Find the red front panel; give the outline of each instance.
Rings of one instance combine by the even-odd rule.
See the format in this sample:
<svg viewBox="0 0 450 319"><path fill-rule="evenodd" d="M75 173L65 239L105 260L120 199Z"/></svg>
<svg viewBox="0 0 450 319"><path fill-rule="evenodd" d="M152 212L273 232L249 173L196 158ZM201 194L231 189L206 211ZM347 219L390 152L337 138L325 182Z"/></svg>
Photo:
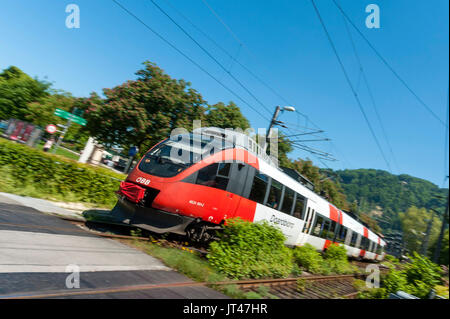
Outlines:
<svg viewBox="0 0 450 319"><path fill-rule="evenodd" d="M235 213L234 217L239 217L243 219L248 221L253 222L255 217L256 207L257 203L246 198L242 197L240 201L239 207Z"/></svg>
<svg viewBox="0 0 450 319"><path fill-rule="evenodd" d="M182 215L199 218L215 223L220 223L223 219L232 218L241 200L240 196L215 188L199 185L181 182L176 182L165 185L165 187L155 199L152 205L154 208Z"/></svg>
<svg viewBox="0 0 450 319"><path fill-rule="evenodd" d="M232 160L237 160L248 163L255 168L259 167L257 158L253 155L244 150L228 149L213 155L191 166L176 176L168 178L159 177L147 174L139 170L137 164L135 169L128 175L127 181L133 182L147 186L156 189L160 191L152 203L152 207L169 212L192 217L196 217L215 223L220 223L222 220L239 216L243 219L253 221L256 208L256 203L232 193L219 189L195 184L182 182L182 180L199 170L213 163Z"/></svg>

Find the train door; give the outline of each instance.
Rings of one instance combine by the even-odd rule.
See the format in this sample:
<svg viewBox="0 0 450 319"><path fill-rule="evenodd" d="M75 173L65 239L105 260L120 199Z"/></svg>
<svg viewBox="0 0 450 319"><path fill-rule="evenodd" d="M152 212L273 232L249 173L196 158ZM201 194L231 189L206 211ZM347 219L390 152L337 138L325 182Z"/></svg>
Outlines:
<svg viewBox="0 0 450 319"><path fill-rule="evenodd" d="M300 236L299 241L302 245L303 244L307 241L308 235L312 226L312 221L314 220L315 214L315 210L310 206L309 205L309 200L307 200L306 203L306 209L305 220L301 235Z"/></svg>
<svg viewBox="0 0 450 319"><path fill-rule="evenodd" d="M236 183L236 176L240 174L244 175L244 169L235 163L225 162L211 164L201 169L183 180L183 181L191 184L189 188L180 188L174 199L176 201L187 202L190 204L185 206L185 215L196 216L208 221L219 223L223 220L234 216L235 211L238 206L240 198L235 192L239 192L240 186L239 179Z"/></svg>
<svg viewBox="0 0 450 319"><path fill-rule="evenodd" d="M226 203L224 203L224 206L226 218L230 218L235 216L236 210L238 209L241 199L244 194L249 172L249 166L243 163L239 162L233 162L230 166L229 181L227 189L226 188L227 193L225 199Z"/></svg>

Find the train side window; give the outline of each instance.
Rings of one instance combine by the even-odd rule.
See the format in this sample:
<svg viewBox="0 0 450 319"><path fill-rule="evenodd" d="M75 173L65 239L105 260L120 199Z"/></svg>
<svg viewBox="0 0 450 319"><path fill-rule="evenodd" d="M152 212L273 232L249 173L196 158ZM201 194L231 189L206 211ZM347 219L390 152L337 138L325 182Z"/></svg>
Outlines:
<svg viewBox="0 0 450 319"><path fill-rule="evenodd" d="M228 185L229 177L228 177L230 169L230 163L214 163L199 170L196 183L200 185L226 190Z"/></svg>
<svg viewBox="0 0 450 319"><path fill-rule="evenodd" d="M368 251L369 245L368 239L366 237L362 237L361 243L360 245L360 249L367 251Z"/></svg>
<svg viewBox="0 0 450 319"><path fill-rule="evenodd" d="M319 237L323 228L324 224L324 220L322 216L316 215L316 218L313 229L312 234Z"/></svg>
<svg viewBox="0 0 450 319"><path fill-rule="evenodd" d="M299 219L304 219L305 211L304 207L305 199L303 196L297 193L296 196L296 200L294 210L294 217L301 218Z"/></svg>
<svg viewBox="0 0 450 319"><path fill-rule="evenodd" d="M311 217L314 211L309 207L307 209L306 219L304 224L303 231L304 233L308 233L310 228L311 224L312 217Z"/></svg>
<svg viewBox="0 0 450 319"><path fill-rule="evenodd" d="M359 239L359 244L357 248L365 250L364 249L364 239L365 237L360 235L359 233L360 241Z"/></svg>
<svg viewBox="0 0 450 319"><path fill-rule="evenodd" d="M340 226L338 229L336 239L337 242L341 243L345 242L345 241L347 234L347 228L345 226L341 225Z"/></svg>
<svg viewBox="0 0 450 319"><path fill-rule="evenodd" d="M382 254L383 250L383 246L379 245L377 247L377 254L380 255Z"/></svg>
<svg viewBox="0 0 450 319"><path fill-rule="evenodd" d="M294 198L295 192L291 189L287 187L285 187L285 192L283 201L281 209L281 211L287 214L291 214L292 208L294 202Z"/></svg>
<svg viewBox="0 0 450 319"><path fill-rule="evenodd" d="M280 210L280 205L282 198L282 184L277 181L273 179L272 180L269 195L266 205L274 209Z"/></svg>
<svg viewBox="0 0 450 319"><path fill-rule="evenodd" d="M327 239L334 240L337 224L335 221L331 221L331 224L329 230L327 234Z"/></svg>
<svg viewBox="0 0 450 319"><path fill-rule="evenodd" d="M229 163L219 163L218 172L217 171L217 176L224 177L228 178L230 171L231 164Z"/></svg>
<svg viewBox="0 0 450 319"><path fill-rule="evenodd" d="M324 238L328 238L328 236L331 220L330 220L327 218L324 219L324 224L322 228L322 232L320 233L319 237Z"/></svg>
<svg viewBox="0 0 450 319"><path fill-rule="evenodd" d="M265 198L268 182L268 178L265 174L256 173L253 182L251 190L249 197L250 200L263 204Z"/></svg>
<svg viewBox="0 0 450 319"><path fill-rule="evenodd" d="M351 246L356 248L357 246L357 241L358 235L357 233L353 231L350 245Z"/></svg>
<svg viewBox="0 0 450 319"><path fill-rule="evenodd" d="M359 249L363 249L364 236L363 236L360 234L358 234L358 238L356 247Z"/></svg>

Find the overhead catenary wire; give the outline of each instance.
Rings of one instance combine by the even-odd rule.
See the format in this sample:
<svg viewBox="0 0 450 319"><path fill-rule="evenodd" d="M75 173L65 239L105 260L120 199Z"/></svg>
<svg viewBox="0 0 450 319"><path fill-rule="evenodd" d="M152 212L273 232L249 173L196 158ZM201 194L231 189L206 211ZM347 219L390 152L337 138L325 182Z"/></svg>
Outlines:
<svg viewBox="0 0 450 319"><path fill-rule="evenodd" d="M128 14L144 26L159 38L175 50L202 71L210 77L220 85L254 111L264 119L264 120L269 121L269 118L263 115L254 107L245 100L235 92L227 86L204 68L198 63L161 35L152 28L142 20L116 0L111 0Z"/></svg>
<svg viewBox="0 0 450 319"><path fill-rule="evenodd" d="M365 41L378 57L383 63L394 75L417 100L433 117L448 129L448 122L447 124L440 118L436 114L418 95L406 82L394 69L367 38L349 17L342 8L336 0L333 0L334 3L340 11L345 18L359 34Z"/></svg>
<svg viewBox="0 0 450 319"><path fill-rule="evenodd" d="M210 11L213 15L225 28L231 35L239 45L243 48L254 58L257 58L250 49L246 46L244 42L240 40L237 36L232 30L224 21L214 9L210 6L206 0L201 0ZM262 80L241 63L236 60L234 61L247 71L281 100L289 105L293 105L272 87ZM332 147L337 148L330 139L330 143ZM291 135L292 128L287 128ZM228 53L226 54L233 59L233 57ZM224 48L219 47L223 52ZM306 116L304 117L308 120L309 118ZM316 124L315 126L320 130L320 129ZM304 128L311 130L310 128L306 127ZM192 25L197 29L197 26ZM345 161L349 164L348 160ZM207 35L202 32L205 36ZM300 112L296 111L300 114Z"/></svg>
<svg viewBox="0 0 450 319"><path fill-rule="evenodd" d="M184 28L177 22L161 7L153 0L149 0L154 4L156 8L160 11L171 21L188 37L206 54L224 71L243 89L256 101L270 114L272 112L262 102L238 79L220 62L203 46Z"/></svg>
<svg viewBox="0 0 450 319"><path fill-rule="evenodd" d="M233 36L238 43L239 47L237 52L234 56L219 44L210 36L195 24L187 17L172 5L168 0L164 1L173 9L195 29L204 36L219 49L230 58L232 63L236 63L241 67L271 92L286 103L290 105L290 104L282 95L259 76L238 60L235 56L238 56L241 50L245 45L242 41L238 39L236 35L232 31L223 21L211 7L204 1L208 8L213 12L215 17L222 23ZM230 71L231 69L231 65L228 69Z"/></svg>
<svg viewBox="0 0 450 319"><path fill-rule="evenodd" d="M335 46L330 34L329 33L317 7L314 1L315 0L311 0L312 4L317 15L321 25L323 29L335 55L341 68L343 73L356 101L359 108L364 118L373 138L374 139L379 150L387 166L389 171L391 172L391 168L389 162L386 157L375 133L364 109L362 105L358 95L356 92L340 57Z"/></svg>
<svg viewBox="0 0 450 319"><path fill-rule="evenodd" d="M116 0L113 0L117 5L135 19L142 24L153 33L187 59L205 73L212 78L224 88L231 93L248 106L263 118L268 121L270 120L260 113L246 101L236 93L225 85L219 80L195 61L178 48L149 26L143 21L133 13ZM301 145L303 149L311 153L311 149L305 145ZM335 160L335 159L328 158L328 154L320 154L321 150L317 154L327 157L326 159ZM255 97L254 97L262 106L264 104ZM222 68L228 73L230 73L225 69L222 64ZM266 108L267 112L269 110Z"/></svg>
<svg viewBox="0 0 450 319"><path fill-rule="evenodd" d="M116 0L112 1L118 5L118 6L148 29L171 47L187 59L205 73L212 78L223 87L252 109L264 119L268 121L270 120L260 113L253 107L236 93L229 88L220 81L209 72L182 51L176 47L176 46L166 39L152 28L133 13ZM323 156L328 156L323 154L317 153Z"/></svg>
<svg viewBox="0 0 450 319"><path fill-rule="evenodd" d="M378 121L380 125L383 136L388 147L393 161L398 171L400 171L399 167L396 160L391 144L387 135L386 130L383 124L383 122L379 113L377 105L375 101L374 95L367 78L366 73L363 67L362 62L357 51L356 46L348 26L348 25L346 20L344 16L344 25L348 35L351 42L352 48L360 71L358 79L357 88L358 88L361 77L362 77L370 97L371 103L376 115Z"/></svg>
<svg viewBox="0 0 450 319"><path fill-rule="evenodd" d="M265 109L270 113L270 110L249 90L228 70L207 50L194 38L190 34L190 33L177 22L162 8L153 0L149 0L167 17L187 36L205 53L217 64L227 73L248 93ZM244 68L250 72L253 76L260 80L263 84L267 86L264 81L261 80L249 70L244 65ZM235 38L242 47L243 44L237 37L233 32L234 39ZM217 14L213 11L214 15L224 24L223 20L220 19ZM302 144L303 150L307 150L310 148ZM227 53L230 57L235 60L235 58ZM243 66L241 63L236 60L239 65ZM232 32L230 28L226 26L229 31ZM227 52L227 51L219 46L223 50L221 51ZM298 144L294 144L292 145L299 146ZM208 6L212 11L212 9L208 4ZM328 158L328 154L324 155ZM200 28L194 27L198 30ZM271 91L275 92L274 90Z"/></svg>

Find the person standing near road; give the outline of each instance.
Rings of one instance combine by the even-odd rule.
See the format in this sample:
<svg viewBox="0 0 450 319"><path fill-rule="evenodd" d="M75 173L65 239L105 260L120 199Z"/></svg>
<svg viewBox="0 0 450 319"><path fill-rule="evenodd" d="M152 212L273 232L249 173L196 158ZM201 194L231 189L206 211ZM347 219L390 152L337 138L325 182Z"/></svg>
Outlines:
<svg viewBox="0 0 450 319"><path fill-rule="evenodd" d="M51 138L50 139L45 142L47 143L45 143L43 148L44 152L48 152L48 151L52 146L54 142L54 138L53 137Z"/></svg>

